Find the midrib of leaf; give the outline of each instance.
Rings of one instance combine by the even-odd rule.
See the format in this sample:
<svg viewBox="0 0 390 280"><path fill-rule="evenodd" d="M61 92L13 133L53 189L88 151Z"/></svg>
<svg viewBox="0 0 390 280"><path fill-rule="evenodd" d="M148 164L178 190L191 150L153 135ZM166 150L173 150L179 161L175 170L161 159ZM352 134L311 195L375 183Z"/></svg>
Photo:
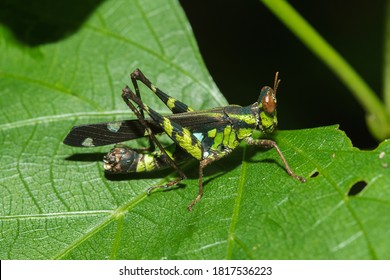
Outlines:
<svg viewBox="0 0 390 280"><path fill-rule="evenodd" d="M63 250L53 257L53 259L62 259L73 250L103 229L110 224L115 221L119 222L118 223L114 240L112 250L110 257L114 258L119 247L123 225L123 219L127 212L128 212L135 207L144 200L148 196L147 192L141 192L140 194L134 197L129 201L116 209L112 211L108 211L112 214L105 219L96 224L96 225L74 242L65 247ZM164 177L157 185L162 185L166 180ZM175 173L174 171L166 177L168 177Z"/></svg>
<svg viewBox="0 0 390 280"><path fill-rule="evenodd" d="M51 259L61 259L74 249L87 240L95 234L104 228L116 219L112 218L116 215L112 214L92 228L84 234L78 239L75 242L71 243L67 246L60 252Z"/></svg>
<svg viewBox="0 0 390 280"><path fill-rule="evenodd" d="M121 221L126 213L147 197L147 195L145 192L135 197L127 203L113 211L111 215L104 220L98 223L87 232L78 239L66 246L63 250L53 257L53 259L63 259L66 255L93 236L110 224L115 221ZM110 255L115 255L119 245L120 236L122 231L118 230L122 227L118 227L117 232L115 236L115 240L113 244L113 249Z"/></svg>

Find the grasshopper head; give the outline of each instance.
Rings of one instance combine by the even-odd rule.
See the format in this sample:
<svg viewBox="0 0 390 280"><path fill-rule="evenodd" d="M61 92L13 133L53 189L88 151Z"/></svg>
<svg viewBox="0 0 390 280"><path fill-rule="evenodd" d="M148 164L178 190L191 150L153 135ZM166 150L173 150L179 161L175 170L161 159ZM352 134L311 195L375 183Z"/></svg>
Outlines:
<svg viewBox="0 0 390 280"><path fill-rule="evenodd" d="M267 133L272 133L276 129L277 125L277 117L276 110L277 104L276 93L279 82L278 77L278 71L275 76L274 88L267 86L262 87L259 98L257 103L259 111L259 128L262 132Z"/></svg>

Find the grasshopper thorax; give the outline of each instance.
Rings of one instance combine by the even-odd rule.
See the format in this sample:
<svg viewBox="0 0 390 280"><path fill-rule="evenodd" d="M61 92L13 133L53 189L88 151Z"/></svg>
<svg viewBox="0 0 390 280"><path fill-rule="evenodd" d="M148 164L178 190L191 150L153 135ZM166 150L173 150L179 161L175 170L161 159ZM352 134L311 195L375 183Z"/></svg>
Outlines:
<svg viewBox="0 0 390 280"><path fill-rule="evenodd" d="M276 93L279 82L278 77L278 71L275 76L274 88L267 86L262 87L259 98L257 103L258 109L258 126L261 131L265 133L272 133L276 129L277 125L277 117L276 110L277 104Z"/></svg>

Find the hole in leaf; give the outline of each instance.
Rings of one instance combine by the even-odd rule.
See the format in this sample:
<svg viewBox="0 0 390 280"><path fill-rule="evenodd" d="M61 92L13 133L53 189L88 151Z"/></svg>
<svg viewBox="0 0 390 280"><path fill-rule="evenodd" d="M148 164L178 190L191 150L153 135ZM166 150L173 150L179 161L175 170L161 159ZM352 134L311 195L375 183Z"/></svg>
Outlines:
<svg viewBox="0 0 390 280"><path fill-rule="evenodd" d="M354 196L360 193L367 185L367 183L363 180L362 180L353 184L349 190L348 195L349 196Z"/></svg>
<svg viewBox="0 0 390 280"><path fill-rule="evenodd" d="M318 173L320 172L316 171L309 177L314 178L316 177L320 174Z"/></svg>

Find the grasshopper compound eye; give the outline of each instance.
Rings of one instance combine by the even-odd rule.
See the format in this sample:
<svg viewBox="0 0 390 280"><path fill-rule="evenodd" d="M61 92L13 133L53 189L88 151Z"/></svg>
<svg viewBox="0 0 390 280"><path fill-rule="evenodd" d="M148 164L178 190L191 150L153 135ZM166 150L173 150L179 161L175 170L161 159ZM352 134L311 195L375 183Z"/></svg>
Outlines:
<svg viewBox="0 0 390 280"><path fill-rule="evenodd" d="M270 89L270 92L263 97L261 101L262 102L262 106L264 110L267 114L274 114L274 113L276 109L276 99L272 93L273 93L272 89Z"/></svg>
<svg viewBox="0 0 390 280"><path fill-rule="evenodd" d="M274 84L274 88L267 87L267 86L262 89L262 92L265 92L261 100L262 106L264 110L266 113L271 115L275 113L277 101L276 100L276 94L280 81L278 77L279 72L276 72L275 77Z"/></svg>

